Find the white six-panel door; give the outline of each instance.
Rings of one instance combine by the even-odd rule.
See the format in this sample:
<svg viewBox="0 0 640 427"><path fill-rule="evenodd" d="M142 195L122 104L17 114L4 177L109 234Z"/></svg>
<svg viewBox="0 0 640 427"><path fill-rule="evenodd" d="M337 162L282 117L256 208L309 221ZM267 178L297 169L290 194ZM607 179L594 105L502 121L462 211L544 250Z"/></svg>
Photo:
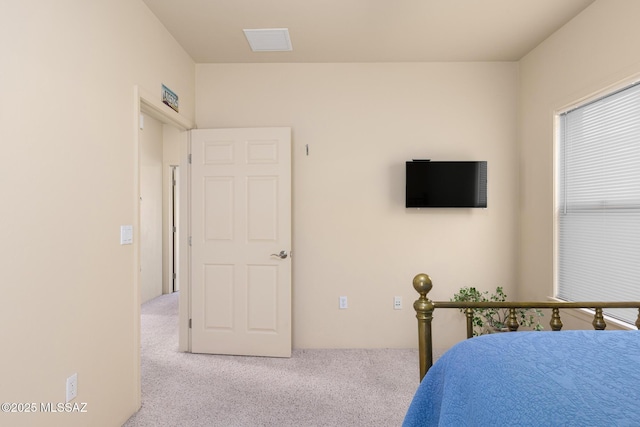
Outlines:
<svg viewBox="0 0 640 427"><path fill-rule="evenodd" d="M245 129L211 129L193 130L191 136L191 351L197 353L204 353L290 357L291 350L291 128L249 128Z"/></svg>

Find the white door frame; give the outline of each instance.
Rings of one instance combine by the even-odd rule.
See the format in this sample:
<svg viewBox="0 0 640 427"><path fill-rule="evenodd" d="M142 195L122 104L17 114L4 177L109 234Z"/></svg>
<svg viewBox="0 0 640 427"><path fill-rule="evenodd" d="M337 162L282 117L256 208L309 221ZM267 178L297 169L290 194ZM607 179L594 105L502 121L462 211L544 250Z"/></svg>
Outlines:
<svg viewBox="0 0 640 427"><path fill-rule="evenodd" d="M134 271L133 283L134 325L134 376L136 377L134 394L136 409L141 408L141 355L140 351L141 341L140 323L141 287L140 269L141 265L140 254L140 210L139 206L140 188L140 143L139 130L141 113L145 113L164 124L171 125L182 131L191 130L194 126L192 121L177 113L159 101L160 96L153 96L144 89L136 85L134 89L134 115L133 119L134 133L134 176L133 189L134 199L133 203L134 211L133 221L134 237L133 241ZM180 328L188 325L188 310L183 310L183 301L185 297L181 291L180 298ZM186 165L186 155L188 148L181 146L181 165ZM186 243L181 237L180 244L180 254L187 254ZM183 211L187 205L183 203L182 193L187 193L181 191L180 206ZM186 212L181 211L180 218L186 218ZM181 284L189 283L181 278ZM187 236L186 232L180 236ZM181 220L180 227L184 225ZM180 170L187 169L183 166ZM188 287L183 286L183 290Z"/></svg>

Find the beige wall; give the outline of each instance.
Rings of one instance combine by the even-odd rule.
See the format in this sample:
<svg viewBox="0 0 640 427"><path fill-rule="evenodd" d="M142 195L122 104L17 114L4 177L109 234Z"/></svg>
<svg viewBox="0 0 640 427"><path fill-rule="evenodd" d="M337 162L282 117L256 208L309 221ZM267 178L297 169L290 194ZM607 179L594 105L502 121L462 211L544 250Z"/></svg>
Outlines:
<svg viewBox="0 0 640 427"><path fill-rule="evenodd" d="M140 271L141 304L163 294L163 172L163 124L150 116L144 115L144 127L139 131L140 157Z"/></svg>
<svg viewBox="0 0 640 427"><path fill-rule="evenodd" d="M553 252L554 200L553 176L554 168L554 145L553 124L554 112L600 91L617 85L640 73L640 28L637 19L640 14L640 2L632 0L599 0L530 53L520 62L520 177L521 183L520 212L521 224L519 278L521 299L542 299L553 294L554 264Z"/></svg>
<svg viewBox="0 0 640 427"><path fill-rule="evenodd" d="M414 274L428 272L435 281L434 299L449 299L460 286L471 285L488 288L503 284L509 291L516 279L517 241L517 158L516 151L517 63L394 63L390 64L209 64L196 66L196 121L199 128L222 127L291 126L293 134L293 311L294 347L415 347L417 343L413 302L417 296L411 285ZM489 165L489 209L405 209L404 204L404 162L414 158L430 158L436 160L487 160ZM403 296L404 310L393 311L393 296ZM349 298L349 309L338 310L338 298L343 294ZM464 335L463 326L445 340L456 340Z"/></svg>
<svg viewBox="0 0 640 427"><path fill-rule="evenodd" d="M3 233L0 242L0 267L3 273L0 303L1 380L0 397L1 402L64 402L66 378L77 371L79 384L77 402L88 402L87 414L0 414L0 425L25 426L119 426L136 410L138 370L136 330L138 290L135 286L135 246L119 245L119 225L135 223L137 210L136 133L134 86L139 85L158 99L161 82L166 84L180 96L182 115L194 117L194 64L141 1L119 0L7 1L3 2L0 18L0 79L3 83L0 122L1 189Z"/></svg>

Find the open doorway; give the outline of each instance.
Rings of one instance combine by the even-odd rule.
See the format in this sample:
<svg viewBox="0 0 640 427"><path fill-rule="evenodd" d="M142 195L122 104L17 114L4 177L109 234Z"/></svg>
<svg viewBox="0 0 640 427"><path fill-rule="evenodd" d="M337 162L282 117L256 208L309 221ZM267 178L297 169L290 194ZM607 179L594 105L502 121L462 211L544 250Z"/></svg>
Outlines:
<svg viewBox="0 0 640 427"><path fill-rule="evenodd" d="M180 290L179 275L178 276L179 266L179 207L179 193L180 187L179 176L179 165L170 165L171 171L171 180L170 223L168 227L170 234L170 241L169 247L170 253L168 253L169 261L169 273L168 271L171 292L176 292Z"/></svg>
<svg viewBox="0 0 640 427"><path fill-rule="evenodd" d="M140 188L139 199L140 221L140 274L141 304L157 297L164 293L163 271L166 267L164 262L167 258L163 255L166 250L163 239L165 219L163 213L164 196L163 187L163 123L144 113L140 112L139 141L139 170Z"/></svg>
<svg viewBox="0 0 640 427"><path fill-rule="evenodd" d="M179 222L181 217L178 213L182 206L186 206L185 191L182 195L179 190L180 180L176 179L176 189L173 188L173 175L179 175L177 166L185 163L188 141L188 130L194 126L191 121L171 110L137 85L134 89L136 102L135 111L135 126L136 180L133 184L137 200L134 216L134 257L135 273L133 296L133 307L137 314L134 332L134 357L136 364L135 376L137 377L135 393L137 409L141 407L141 360L140 347L141 343L140 320L143 297L142 282L144 278L144 267L149 261L144 261L145 241L142 228L146 227L145 220L147 214L142 203L148 193L143 184L144 167L144 137L140 129L150 122L150 118L158 122L159 130L154 138L163 141L157 142L162 148L159 184L156 167L153 180L155 188L161 188L159 195L152 196L161 199L161 209L157 209L157 200L153 203L156 207L153 211L161 223L160 232L155 231L156 237L161 234L160 243L153 247L155 251L159 246L161 255L160 261L155 260L156 267L147 266L148 269L154 269L156 276L160 264L160 280L156 279L154 293L167 294L179 289L179 266L185 262L177 259L187 252L175 249L186 246L186 242L182 240L186 233L180 234ZM187 312L189 307L183 307L184 292L180 292L180 310ZM181 324L187 321L185 312L185 319L180 319ZM173 279L174 272L176 279L175 285Z"/></svg>
<svg viewBox="0 0 640 427"><path fill-rule="evenodd" d="M139 168L140 190L139 204L140 214L140 272L141 304L161 295L176 292L179 288L178 236L180 232L178 222L179 212L179 187L178 166L180 153L179 140L171 136L175 128L158 120L142 111L140 115L139 144Z"/></svg>

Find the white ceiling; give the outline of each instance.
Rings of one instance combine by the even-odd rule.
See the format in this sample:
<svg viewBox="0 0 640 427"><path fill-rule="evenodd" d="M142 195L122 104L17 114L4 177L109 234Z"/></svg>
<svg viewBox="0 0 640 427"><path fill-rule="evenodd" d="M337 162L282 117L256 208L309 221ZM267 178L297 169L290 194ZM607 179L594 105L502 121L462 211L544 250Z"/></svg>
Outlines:
<svg viewBox="0 0 640 427"><path fill-rule="evenodd" d="M447 61L517 61L595 0L143 0L196 63L279 62L382 62ZM288 28L293 48L292 52L252 52L242 30L259 28Z"/></svg>

